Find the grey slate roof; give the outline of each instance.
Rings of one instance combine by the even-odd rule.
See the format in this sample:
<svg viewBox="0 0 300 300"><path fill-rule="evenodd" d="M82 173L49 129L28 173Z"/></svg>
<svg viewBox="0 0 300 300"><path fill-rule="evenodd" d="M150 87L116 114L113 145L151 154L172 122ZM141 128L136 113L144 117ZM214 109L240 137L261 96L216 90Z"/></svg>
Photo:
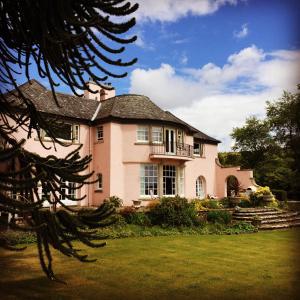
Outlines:
<svg viewBox="0 0 300 300"><path fill-rule="evenodd" d="M204 141L217 144L219 141L201 132L187 123L178 118L170 112L163 110L150 100L148 97L140 95L128 94L130 95L122 95L113 97L101 102L100 109L94 121L99 122L112 118L122 121L134 120L145 121L158 121L175 124L182 126L194 134L194 137ZM91 120L95 113L100 102L98 101L61 93L56 93L56 94L60 107L56 104L51 91L47 90L42 84L35 80L29 81L19 87L22 91L35 105L38 111L59 116L68 117L87 121ZM18 100L13 96L8 94L7 98L14 101L18 106Z"/></svg>
<svg viewBox="0 0 300 300"><path fill-rule="evenodd" d="M29 81L18 87L33 103L38 111L50 114L78 119L85 120L90 120L92 117L99 103L98 101L61 93L57 92L56 94L58 102L60 106L59 108L56 104L51 91L50 91L36 80ZM12 95L7 94L7 99L15 101L15 105L19 105L18 99Z"/></svg>
<svg viewBox="0 0 300 300"><path fill-rule="evenodd" d="M210 143L215 144L221 143L222 142L218 140L212 137L211 137L200 131L198 131L195 135L194 133L194 138L197 139Z"/></svg>

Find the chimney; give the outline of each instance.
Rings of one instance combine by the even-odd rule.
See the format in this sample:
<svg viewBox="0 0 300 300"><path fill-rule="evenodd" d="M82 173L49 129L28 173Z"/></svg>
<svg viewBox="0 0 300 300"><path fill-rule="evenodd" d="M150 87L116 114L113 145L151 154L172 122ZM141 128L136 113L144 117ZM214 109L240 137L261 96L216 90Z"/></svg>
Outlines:
<svg viewBox="0 0 300 300"><path fill-rule="evenodd" d="M113 88L111 89L105 89L100 86L99 86L94 82L90 80L90 81L87 82L87 84L92 91L97 91L97 93L91 93L90 91L86 90L84 92L84 97L90 99L99 101L103 101L107 99L115 96L115 90L111 85L111 83L104 83L103 85L104 87Z"/></svg>

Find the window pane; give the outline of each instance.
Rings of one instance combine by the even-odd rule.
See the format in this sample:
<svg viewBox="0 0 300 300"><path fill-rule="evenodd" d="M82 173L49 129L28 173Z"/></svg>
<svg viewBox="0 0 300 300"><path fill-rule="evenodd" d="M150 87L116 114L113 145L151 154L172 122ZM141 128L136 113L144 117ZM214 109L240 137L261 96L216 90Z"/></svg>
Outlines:
<svg viewBox="0 0 300 300"><path fill-rule="evenodd" d="M157 174L157 169L158 169L157 165L141 165L140 178L140 184L141 192L140 190L141 195L146 195L157 196L157 185L158 181Z"/></svg>
<svg viewBox="0 0 300 300"><path fill-rule="evenodd" d="M155 143L162 143L163 139L163 132L161 127L152 127L152 142Z"/></svg>
<svg viewBox="0 0 300 300"><path fill-rule="evenodd" d="M166 195L175 195L176 193L176 167L171 165L164 165L163 168L163 194Z"/></svg>
<svg viewBox="0 0 300 300"><path fill-rule="evenodd" d="M145 126L139 126L137 132L137 139L138 141L147 142L149 141L149 128Z"/></svg>
<svg viewBox="0 0 300 300"><path fill-rule="evenodd" d="M98 128L97 126L97 136L96 136L98 141L101 140L103 140L104 135L103 132L103 126L99 126Z"/></svg>
<svg viewBox="0 0 300 300"><path fill-rule="evenodd" d="M194 143L194 154L199 155L200 155L200 144L198 143Z"/></svg>

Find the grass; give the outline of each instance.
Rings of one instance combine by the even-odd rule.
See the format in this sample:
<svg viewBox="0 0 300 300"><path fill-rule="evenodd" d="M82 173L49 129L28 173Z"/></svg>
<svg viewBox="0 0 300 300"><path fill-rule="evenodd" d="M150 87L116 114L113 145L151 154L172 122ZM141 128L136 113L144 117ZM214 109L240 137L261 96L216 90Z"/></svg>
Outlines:
<svg viewBox="0 0 300 300"><path fill-rule="evenodd" d="M72 259L66 258L55 252L54 263L56 274L62 279L67 281L67 285L51 282L45 278L40 269L36 256L36 249L34 245L30 245L24 253L18 253L0 250L0 299L182 299L296 299L299 294L300 264L299 252L300 232L299 228L285 231L261 232L253 234L236 235L172 236L150 237L109 240L107 247L100 249L91 249L83 248L93 257L98 257L98 262L91 264L83 264Z"/></svg>

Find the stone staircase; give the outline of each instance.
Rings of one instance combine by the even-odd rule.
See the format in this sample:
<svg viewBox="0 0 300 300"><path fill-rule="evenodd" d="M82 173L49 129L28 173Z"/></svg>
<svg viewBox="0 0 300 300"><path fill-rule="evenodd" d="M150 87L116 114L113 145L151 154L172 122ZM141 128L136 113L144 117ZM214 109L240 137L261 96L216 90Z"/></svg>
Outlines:
<svg viewBox="0 0 300 300"><path fill-rule="evenodd" d="M233 216L233 220L250 222L258 227L258 229L263 230L280 229L298 226L300 226L300 214L297 212L279 210L272 208L241 208L234 211Z"/></svg>

